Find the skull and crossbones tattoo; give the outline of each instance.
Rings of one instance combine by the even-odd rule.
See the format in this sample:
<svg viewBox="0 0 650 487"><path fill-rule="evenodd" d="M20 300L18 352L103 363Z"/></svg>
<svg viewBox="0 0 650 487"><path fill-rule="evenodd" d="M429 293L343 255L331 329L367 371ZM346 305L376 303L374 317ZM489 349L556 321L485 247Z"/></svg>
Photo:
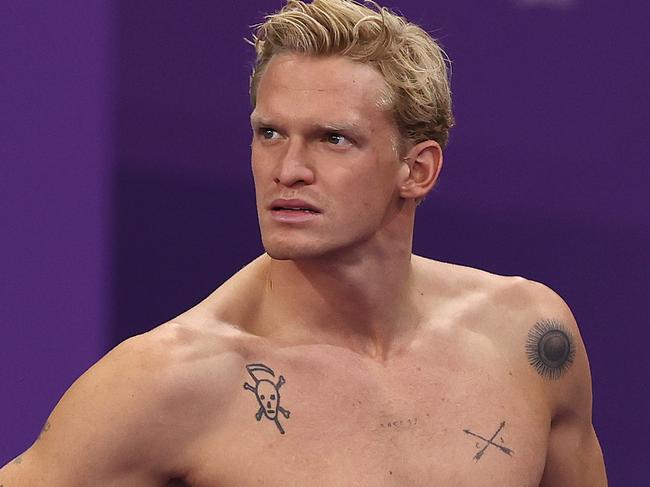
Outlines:
<svg viewBox="0 0 650 487"><path fill-rule="evenodd" d="M274 421L281 434L286 434L278 418L278 413L281 413L287 419L291 416L289 411L280 406L280 394L279 390L286 381L281 374L276 383L268 379L260 379L254 374L257 372L264 372L272 377L276 377L274 371L265 365L258 363L253 364L247 364L246 368L249 374L255 382L255 387L245 382L243 388L254 393L260 406L255 416L258 422L264 416L268 419Z"/></svg>

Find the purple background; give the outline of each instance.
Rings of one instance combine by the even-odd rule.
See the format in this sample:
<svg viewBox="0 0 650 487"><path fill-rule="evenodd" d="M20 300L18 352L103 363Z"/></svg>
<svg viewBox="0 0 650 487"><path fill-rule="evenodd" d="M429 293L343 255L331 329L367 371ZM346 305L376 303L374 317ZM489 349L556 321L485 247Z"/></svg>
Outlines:
<svg viewBox="0 0 650 487"><path fill-rule="evenodd" d="M257 0L244 2L75 1L51 3L13 0L0 5L0 309L0 465L28 447L60 396L83 371L123 338L155 327L196 303L261 251L249 168L248 77L253 52L243 41L252 25L281 3ZM594 382L594 421L601 441L612 486L650 486L647 470L649 338L647 304L650 237L647 154L647 36L643 28L649 13L645 2L514 0L435 2L396 0L388 3L438 36L453 61L453 86L457 122L446 155L442 181L417 214L415 251L430 257L542 281L560 293L574 310L590 355Z"/></svg>

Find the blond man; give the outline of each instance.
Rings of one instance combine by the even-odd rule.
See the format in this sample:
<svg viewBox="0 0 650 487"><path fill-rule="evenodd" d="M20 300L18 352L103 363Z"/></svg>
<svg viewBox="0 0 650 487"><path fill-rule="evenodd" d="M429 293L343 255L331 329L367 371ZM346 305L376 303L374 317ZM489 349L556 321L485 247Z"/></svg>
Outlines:
<svg viewBox="0 0 650 487"><path fill-rule="evenodd" d="M413 224L417 206L433 188L442 169L443 153L453 121L445 53L425 31L383 8L340 0L317 0L310 4L293 0L257 28L254 40L257 57L251 84L252 163L262 240L266 251L196 306L149 332L121 343L74 383L52 413L42 435L28 451L0 470L0 485L7 487L156 486L384 486L605 487L603 457L591 422L591 386L587 356L571 311L559 296L541 284L412 255Z"/></svg>

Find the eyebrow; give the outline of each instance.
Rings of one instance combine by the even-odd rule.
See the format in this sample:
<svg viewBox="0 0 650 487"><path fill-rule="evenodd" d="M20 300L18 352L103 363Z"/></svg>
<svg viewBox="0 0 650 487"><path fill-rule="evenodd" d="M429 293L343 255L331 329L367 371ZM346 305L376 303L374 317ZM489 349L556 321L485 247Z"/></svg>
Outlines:
<svg viewBox="0 0 650 487"><path fill-rule="evenodd" d="M252 126L260 126L271 125L271 123L264 117L260 115L259 115L255 112L253 112L250 117L250 121Z"/></svg>
<svg viewBox="0 0 650 487"><path fill-rule="evenodd" d="M343 132L347 131L356 132L363 130L361 126L357 121L353 122L338 122L316 123L312 124L313 128L322 129L328 131L333 131L337 132L341 131Z"/></svg>
<svg viewBox="0 0 650 487"><path fill-rule="evenodd" d="M363 132L363 128L359 121L339 121L317 122L310 123L310 125L313 130L317 130L337 132L343 132L347 131L352 132ZM268 118L255 112L250 115L251 126L272 126L277 125Z"/></svg>

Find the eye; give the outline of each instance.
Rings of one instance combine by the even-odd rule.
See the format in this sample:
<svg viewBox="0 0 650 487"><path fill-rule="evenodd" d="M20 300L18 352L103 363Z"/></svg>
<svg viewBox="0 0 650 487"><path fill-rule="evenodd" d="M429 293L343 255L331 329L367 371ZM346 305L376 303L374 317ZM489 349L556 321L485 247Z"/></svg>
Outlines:
<svg viewBox="0 0 650 487"><path fill-rule="evenodd" d="M352 145L352 141L343 135L336 133L329 133L325 136L325 140L329 143L333 145L340 146L340 147Z"/></svg>
<svg viewBox="0 0 650 487"><path fill-rule="evenodd" d="M270 397L271 400L275 400L276 398L276 397L273 393Z"/></svg>
<svg viewBox="0 0 650 487"><path fill-rule="evenodd" d="M263 396L262 394L260 397L261 400L264 400L265 398L264 394Z"/></svg>
<svg viewBox="0 0 650 487"><path fill-rule="evenodd" d="M279 133L275 130L271 128L265 127L261 127L258 131L260 135L263 139L269 140L276 139L279 137Z"/></svg>

